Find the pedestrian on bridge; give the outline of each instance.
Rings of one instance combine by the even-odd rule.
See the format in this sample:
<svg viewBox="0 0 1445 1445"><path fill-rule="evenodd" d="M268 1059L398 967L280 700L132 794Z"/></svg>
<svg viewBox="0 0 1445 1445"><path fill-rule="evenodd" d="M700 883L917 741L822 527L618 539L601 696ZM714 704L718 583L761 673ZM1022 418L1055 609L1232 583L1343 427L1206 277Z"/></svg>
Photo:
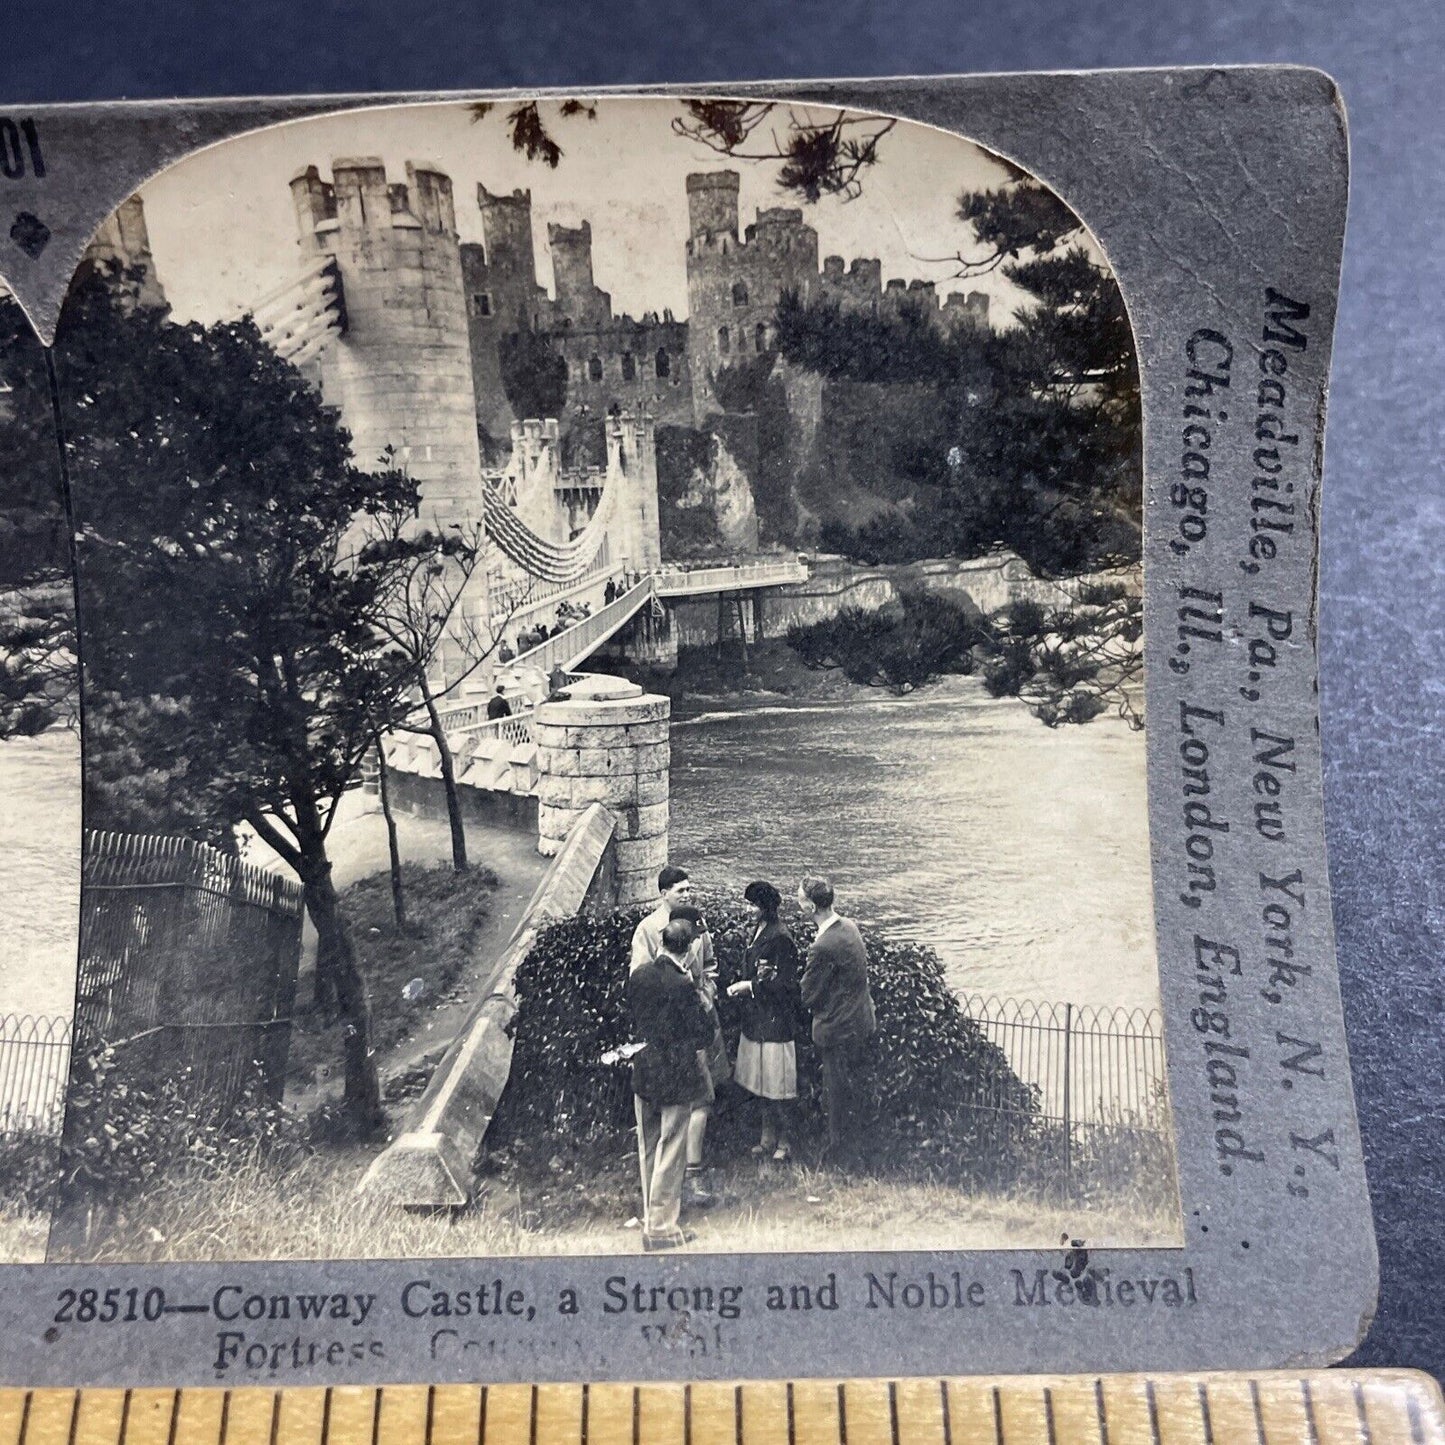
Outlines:
<svg viewBox="0 0 1445 1445"><path fill-rule="evenodd" d="M498 681L493 697L489 701L487 707L487 716L489 721L495 721L512 716L511 706L503 692L503 685Z"/></svg>

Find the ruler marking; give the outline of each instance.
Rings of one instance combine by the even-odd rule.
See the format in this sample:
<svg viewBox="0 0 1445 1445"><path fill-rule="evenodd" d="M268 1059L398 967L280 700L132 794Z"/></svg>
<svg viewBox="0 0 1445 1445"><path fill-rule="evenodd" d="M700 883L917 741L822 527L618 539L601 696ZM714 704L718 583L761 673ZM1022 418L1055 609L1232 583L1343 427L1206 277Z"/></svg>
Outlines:
<svg viewBox="0 0 1445 1445"><path fill-rule="evenodd" d="M580 1445L588 1445L589 1435L590 1387L585 1381L581 1388L580 1435Z"/></svg>
<svg viewBox="0 0 1445 1445"><path fill-rule="evenodd" d="M1355 1403L1359 1434L1362 1445L1373 1445L1372 1432L1368 1417L1364 1388L1360 1381L1353 1381L1353 1394Z"/></svg>
<svg viewBox="0 0 1445 1445"><path fill-rule="evenodd" d="M840 1382L837 1388L838 1434L840 1445L847 1445L847 1422L845 1385ZM890 1382L890 1407L894 1414L894 1440L897 1441L896 1418L896 1405L894 1401L894 1385Z"/></svg>
<svg viewBox="0 0 1445 1445"><path fill-rule="evenodd" d="M1204 1383L1200 1382L1197 1387L1198 1400L1206 1445L1214 1445L1215 1438L1213 1428L1211 1411L1207 1391Z"/></svg>
<svg viewBox="0 0 1445 1445"><path fill-rule="evenodd" d="M478 1445L482 1445L486 1438L487 1430L488 1386L483 1384L480 1389L478 1425Z"/></svg>
<svg viewBox="0 0 1445 1445"><path fill-rule="evenodd" d="M324 1391L323 1400L322 1417L320 1431L320 1445L329 1445L332 1403L333 1398L332 1387L328 1386Z"/></svg>
<svg viewBox="0 0 1445 1445"><path fill-rule="evenodd" d="M940 1379L940 1391L944 1445L953 1445L952 1438L949 1391L947 1381Z"/></svg>
<svg viewBox="0 0 1445 1445"><path fill-rule="evenodd" d="M632 1445L640 1445L640 1387L634 1386L632 1390Z"/></svg>
<svg viewBox="0 0 1445 1445"><path fill-rule="evenodd" d="M128 1421L132 1399L132 1391L128 1387L123 1394L121 1422L118 1438L119 1445L125 1445L128 1433Z"/></svg>
<svg viewBox="0 0 1445 1445"><path fill-rule="evenodd" d="M1162 1445L1160 1429L1156 1394L1153 1379L1146 1379L1146 1398L1148 1407L1150 1431L1152 1445Z"/></svg>
<svg viewBox="0 0 1445 1445"><path fill-rule="evenodd" d="M178 1426L182 1395L182 1390L179 1386L174 1392L167 1436L167 1445L176 1445ZM71 1445L74 1445L74 1438L72 1433Z"/></svg>
<svg viewBox="0 0 1445 1445"><path fill-rule="evenodd" d="M75 1445L79 1416L81 1397L81 1393L78 1388L74 1393L68 1426L67 1440L69 1445Z"/></svg>
<svg viewBox="0 0 1445 1445"><path fill-rule="evenodd" d="M380 1429L383 1393L381 1389L377 1388L374 1394L372 1422L371 1445L380 1445Z"/></svg>
<svg viewBox="0 0 1445 1445"><path fill-rule="evenodd" d="M273 1392L272 1407L269 1438L270 1445L278 1445L282 1396L280 1390Z"/></svg>
<svg viewBox="0 0 1445 1445"><path fill-rule="evenodd" d="M424 1441L426 1445L432 1445L434 1422L435 1398L436 1386L428 1386L426 1408Z"/></svg>
<svg viewBox="0 0 1445 1445"><path fill-rule="evenodd" d="M1005 1438L1003 1429L1002 1416L1001 1394L998 1386L994 1386L992 1390L992 1399L995 1439L998 1445L1004 1445Z"/></svg>
<svg viewBox="0 0 1445 1445"><path fill-rule="evenodd" d="M688 1382L684 1385L683 1398L683 1433L684 1445L691 1445L692 1439L692 1385Z"/></svg>
<svg viewBox="0 0 1445 1445"><path fill-rule="evenodd" d="M1408 1417L1413 1445L1425 1445L1426 1438L1417 1395L1413 1389L1404 1387L1406 1395Z"/></svg>
<svg viewBox="0 0 1445 1445"><path fill-rule="evenodd" d="M1249 1385L1258 1445L1268 1445L1262 1415L1262 1405L1257 1381L1250 1378Z"/></svg>
<svg viewBox="0 0 1445 1445"><path fill-rule="evenodd" d="M1302 1397L1310 1445L1320 1445L1320 1438L1315 1415L1313 1396L1310 1384L1307 1378L1302 1377L1300 1381Z"/></svg>
<svg viewBox="0 0 1445 1445"><path fill-rule="evenodd" d="M794 1387L792 1380L786 1383L786 1403L787 1435L788 1445L796 1445Z"/></svg>
<svg viewBox="0 0 1445 1445"><path fill-rule="evenodd" d="M538 1387L535 1383L531 1386L529 1406L529 1445L537 1445L538 1401ZM377 1445L377 1441L372 1444Z"/></svg>
<svg viewBox="0 0 1445 1445"><path fill-rule="evenodd" d="M743 1424L743 1391L741 1385L736 1385L734 1391L734 1412L735 1434L735 1445L744 1445Z"/></svg>
<svg viewBox="0 0 1445 1445"><path fill-rule="evenodd" d="M228 1388L222 1393L221 1410L219 1430L218 1445L227 1445L231 1399L231 1390ZM123 1439L118 1445L124 1445ZM322 1445L326 1445L323 1438Z"/></svg>
<svg viewBox="0 0 1445 1445"><path fill-rule="evenodd" d="M17 1445L26 1445L26 1441L33 1398L33 1391L27 1390L24 1397L19 1431L17 1439Z"/></svg>
<svg viewBox="0 0 1445 1445"><path fill-rule="evenodd" d="M1043 1393L1047 1434L1049 1445L1057 1445L1057 1437L1052 1389L1045 1385Z"/></svg>
<svg viewBox="0 0 1445 1445"><path fill-rule="evenodd" d="M1110 1439L1105 1398L1102 1378L1096 1377L1094 1381L1094 1394L1095 1408L1101 1445L1110 1445Z"/></svg>

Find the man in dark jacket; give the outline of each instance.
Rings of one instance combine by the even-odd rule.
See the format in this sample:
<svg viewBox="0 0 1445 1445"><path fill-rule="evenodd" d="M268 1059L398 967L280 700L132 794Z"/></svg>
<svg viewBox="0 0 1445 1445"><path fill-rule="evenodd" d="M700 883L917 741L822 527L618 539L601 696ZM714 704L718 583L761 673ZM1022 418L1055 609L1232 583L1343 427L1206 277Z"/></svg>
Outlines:
<svg viewBox="0 0 1445 1445"><path fill-rule="evenodd" d="M678 1247L689 1241L679 1225L686 1165L688 1127L692 1109L707 1098L708 1084L698 1053L712 1041L713 1027L684 961L695 936L692 925L680 918L665 925L658 956L631 971L626 987L635 1040L645 1045L633 1060L633 1082L643 1203L643 1246L648 1252Z"/></svg>
<svg viewBox="0 0 1445 1445"><path fill-rule="evenodd" d="M812 915L818 928L800 984L801 999L812 1015L812 1038L818 1052L823 1078L828 1124L827 1163L854 1165L864 1151L858 1112L860 1078L868 1041L876 1029L876 1017L868 984L866 947L856 924L834 912L834 889L826 879L811 877L803 879L797 899L801 908Z"/></svg>

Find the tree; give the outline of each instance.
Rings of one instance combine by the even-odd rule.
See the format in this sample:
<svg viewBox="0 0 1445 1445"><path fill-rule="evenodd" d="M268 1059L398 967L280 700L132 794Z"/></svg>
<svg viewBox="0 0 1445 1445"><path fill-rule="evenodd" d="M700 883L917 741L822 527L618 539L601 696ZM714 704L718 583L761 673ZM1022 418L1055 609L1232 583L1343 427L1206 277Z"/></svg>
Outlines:
<svg viewBox="0 0 1445 1445"><path fill-rule="evenodd" d="M414 513L403 507L379 509L366 523L361 556L386 567L385 580L375 600L373 620L415 706L408 712L388 719L389 729L428 736L436 747L448 814L453 867L458 873L468 868L465 828L454 759L442 710L443 704L481 670L498 649L507 625L532 594L530 580L508 594L505 612L494 617L488 608L485 623L464 605L468 592L486 584L492 552L481 521L440 531L416 527Z"/></svg>
<svg viewBox="0 0 1445 1445"><path fill-rule="evenodd" d="M64 399L75 511L85 694L86 810L92 826L184 833L234 847L234 826L244 820L298 875L318 941L316 987L318 1006L343 1017L347 1109L355 1126L368 1130L380 1117L377 1075L370 1053L370 1006L332 876L326 842L340 802L381 726L410 709L404 670L378 639L375 606L391 582L393 559L357 549L357 519L418 507L417 486L397 471L364 472L351 462L348 436L297 371L268 348L251 322L178 326L156 309L119 307L103 281L93 279L71 293L56 339L57 369Z"/></svg>
<svg viewBox="0 0 1445 1445"><path fill-rule="evenodd" d="M78 714L78 689L69 529L44 350L14 297L0 295L0 498L0 739L37 734L55 724L74 725Z"/></svg>
<svg viewBox="0 0 1445 1445"><path fill-rule="evenodd" d="M528 330L505 335L499 341L498 352L503 388L514 415L520 418L557 418L563 416L567 397L568 372L566 359L545 336Z"/></svg>

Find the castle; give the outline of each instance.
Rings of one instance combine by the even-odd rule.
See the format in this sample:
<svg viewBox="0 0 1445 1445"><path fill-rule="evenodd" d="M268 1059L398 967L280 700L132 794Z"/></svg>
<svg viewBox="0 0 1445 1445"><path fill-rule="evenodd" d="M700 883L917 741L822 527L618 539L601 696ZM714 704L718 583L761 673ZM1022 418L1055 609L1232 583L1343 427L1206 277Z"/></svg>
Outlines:
<svg viewBox="0 0 1445 1445"><path fill-rule="evenodd" d="M264 336L312 379L349 429L360 466L398 465L421 484L427 514L444 526L476 520L482 494L503 491L560 547L585 530L600 501L602 476L615 477L628 492L627 513L647 518L653 537L627 528L629 556L612 560L637 566L657 553L658 432L677 429L662 481L664 512L689 540L702 528L714 548L747 553L763 540L786 546L809 541L831 505L863 495L917 436L928 401L884 384L832 383L787 365L776 350L775 315L783 294L834 302L848 312L883 315L909 306L941 330L989 326L988 297L979 291L939 296L933 282L885 279L878 259L820 256L819 235L797 208L762 208L745 228L740 221L737 171L696 172L686 178L688 233L683 241L689 314L620 315L594 277L591 223L547 227L554 282L551 293L538 283L531 195L475 189L482 241L461 241L451 178L435 166L409 162L403 180L392 179L380 158L335 158L329 179L309 165L290 182L302 261L296 280L251 308ZM509 398L508 351L521 341L541 352L547 366L566 368L565 398L547 432ZM98 235L92 259L120 259L139 267L141 304L163 304L139 200L132 197ZM617 416L631 417L642 429L626 443L611 433Z"/></svg>
<svg viewBox="0 0 1445 1445"><path fill-rule="evenodd" d="M764 209L746 229L740 228L738 172L693 173L686 180L689 223L686 251L688 319L650 312L639 318L614 314L611 297L594 280L591 225L547 227L554 274L554 296L538 285L530 192L520 189L505 197L477 186L484 242L461 244L479 418L489 435L504 436L513 418L502 385L498 350L503 337L527 331L545 339L567 362L566 427L614 411L644 408L662 425L698 426L723 410L715 380L726 368L775 352L774 317L783 293L837 302L844 310L880 314L912 304L941 327L988 324L987 294L953 292L940 301L933 282L884 280L878 259L827 256L819 267L819 238L798 209Z"/></svg>

